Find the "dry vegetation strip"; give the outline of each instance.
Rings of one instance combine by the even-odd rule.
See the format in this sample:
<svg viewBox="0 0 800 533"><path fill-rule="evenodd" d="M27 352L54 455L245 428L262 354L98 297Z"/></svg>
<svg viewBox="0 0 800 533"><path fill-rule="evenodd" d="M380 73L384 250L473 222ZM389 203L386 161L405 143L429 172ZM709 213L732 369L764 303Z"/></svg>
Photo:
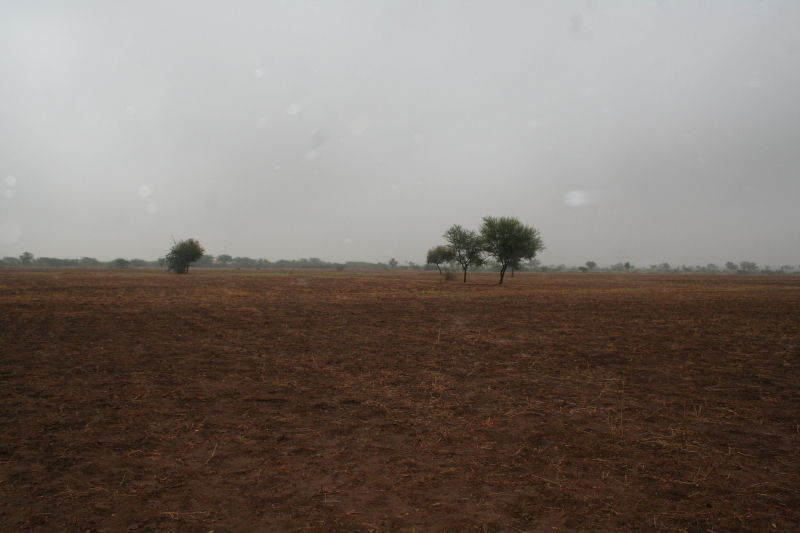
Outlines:
<svg viewBox="0 0 800 533"><path fill-rule="evenodd" d="M150 272L7 270L0 272L0 531L555 531L788 531L800 528L800 371L800 277L553 275L517 275L498 288L496 275L471 274L469 283L444 283L436 273L244 272L194 271L186 277Z"/></svg>

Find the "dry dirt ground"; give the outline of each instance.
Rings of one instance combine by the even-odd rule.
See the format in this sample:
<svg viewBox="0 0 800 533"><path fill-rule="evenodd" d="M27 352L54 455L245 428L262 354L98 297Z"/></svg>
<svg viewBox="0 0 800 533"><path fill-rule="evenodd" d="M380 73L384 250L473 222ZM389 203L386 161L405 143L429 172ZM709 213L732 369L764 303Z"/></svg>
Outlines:
<svg viewBox="0 0 800 533"><path fill-rule="evenodd" d="M496 274L471 274L467 283L443 281L436 272L323 272L194 271L183 277L158 271L4 270L0 279L0 532L363 532L798 531L800 524L800 276L520 274L498 287Z"/></svg>

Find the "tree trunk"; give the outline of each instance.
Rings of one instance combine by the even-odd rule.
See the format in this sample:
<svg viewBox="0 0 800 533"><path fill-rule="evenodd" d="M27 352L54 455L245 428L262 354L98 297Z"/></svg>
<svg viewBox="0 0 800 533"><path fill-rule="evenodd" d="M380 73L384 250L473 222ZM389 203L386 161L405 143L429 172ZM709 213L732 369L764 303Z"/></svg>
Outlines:
<svg viewBox="0 0 800 533"><path fill-rule="evenodd" d="M438 263L436 265L438 270L439 270L440 275L442 274L441 269Z"/></svg>
<svg viewBox="0 0 800 533"><path fill-rule="evenodd" d="M507 265L503 265L500 272L500 280L499 284L503 284L504 275L507 267Z"/></svg>
<svg viewBox="0 0 800 533"><path fill-rule="evenodd" d="M464 283L466 283L467 279L467 271L468 267L466 266L464 266Z"/></svg>

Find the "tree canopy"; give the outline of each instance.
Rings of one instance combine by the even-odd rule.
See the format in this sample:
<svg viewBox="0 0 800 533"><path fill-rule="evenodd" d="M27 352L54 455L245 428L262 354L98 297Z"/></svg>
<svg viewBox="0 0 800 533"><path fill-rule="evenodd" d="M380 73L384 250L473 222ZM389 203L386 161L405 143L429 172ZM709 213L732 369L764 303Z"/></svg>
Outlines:
<svg viewBox="0 0 800 533"><path fill-rule="evenodd" d="M484 251L492 257L500 266L500 284L502 284L506 270L509 266L517 269L523 260L532 260L536 254L544 249L544 245L538 230L521 223L516 217L484 217L480 230L480 239Z"/></svg>
<svg viewBox="0 0 800 533"><path fill-rule="evenodd" d="M455 259L451 249L446 246L441 245L430 249L427 253L426 264L432 264L436 265L439 272L441 274L440 264L449 262Z"/></svg>
<svg viewBox="0 0 800 533"><path fill-rule="evenodd" d="M483 264L483 248L481 239L479 235L458 225L454 225L446 231L443 236L448 243L448 248L454 260L459 263L464 271L464 282L466 282L467 276L467 270L471 267L476 267Z"/></svg>
<svg viewBox="0 0 800 533"><path fill-rule="evenodd" d="M187 274L191 264L201 259L205 251L198 241L192 238L176 242L172 247L166 258L168 270L174 271L179 274Z"/></svg>

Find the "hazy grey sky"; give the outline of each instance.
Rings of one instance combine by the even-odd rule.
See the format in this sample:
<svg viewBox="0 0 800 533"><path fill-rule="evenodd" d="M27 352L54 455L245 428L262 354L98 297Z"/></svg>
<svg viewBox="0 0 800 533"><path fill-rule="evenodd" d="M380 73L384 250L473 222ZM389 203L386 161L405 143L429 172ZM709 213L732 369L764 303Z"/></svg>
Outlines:
<svg viewBox="0 0 800 533"><path fill-rule="evenodd" d="M278 259L317 257L329 261L424 261L427 248L443 243L442 234L453 223L476 229L483 216L515 216L540 230L548 249L539 257L545 263L705 264L747 260L775 266L800 264L800 1L436 1L286 2L0 1L0 257L29 251L38 256L154 259L166 252L172 239L197 238L210 253Z"/></svg>

